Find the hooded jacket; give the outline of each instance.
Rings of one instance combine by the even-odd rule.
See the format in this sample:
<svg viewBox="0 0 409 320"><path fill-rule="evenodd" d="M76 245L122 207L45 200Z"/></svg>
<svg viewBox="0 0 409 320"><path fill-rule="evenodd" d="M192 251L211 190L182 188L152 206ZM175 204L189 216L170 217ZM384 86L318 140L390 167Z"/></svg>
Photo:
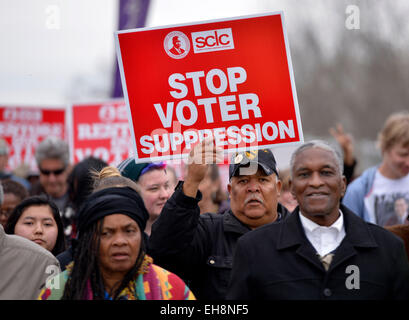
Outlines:
<svg viewBox="0 0 409 320"><path fill-rule="evenodd" d="M374 204L369 201L375 177L376 172L379 166L374 166L364 171L361 176L356 179L349 184L346 191L345 195L343 198L342 203L361 218L368 222L375 223L374 219L373 210Z"/></svg>

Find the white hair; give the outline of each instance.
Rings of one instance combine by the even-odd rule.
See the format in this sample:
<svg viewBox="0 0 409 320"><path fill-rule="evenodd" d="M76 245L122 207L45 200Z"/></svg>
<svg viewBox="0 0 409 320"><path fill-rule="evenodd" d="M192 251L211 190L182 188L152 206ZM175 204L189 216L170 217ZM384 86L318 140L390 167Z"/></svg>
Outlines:
<svg viewBox="0 0 409 320"><path fill-rule="evenodd" d="M43 140L36 148L35 157L38 165L40 165L43 160L48 159L59 159L66 167L69 163L69 147L67 143L59 138L51 136Z"/></svg>
<svg viewBox="0 0 409 320"><path fill-rule="evenodd" d="M290 171L290 176L292 179L292 174L294 169L295 157L303 151L312 148L318 148L331 152L336 160L337 167L338 171L341 176L343 175L343 160L339 152L328 143L326 141L320 140L313 140L311 141L303 144L296 149L291 156L290 165L291 170Z"/></svg>

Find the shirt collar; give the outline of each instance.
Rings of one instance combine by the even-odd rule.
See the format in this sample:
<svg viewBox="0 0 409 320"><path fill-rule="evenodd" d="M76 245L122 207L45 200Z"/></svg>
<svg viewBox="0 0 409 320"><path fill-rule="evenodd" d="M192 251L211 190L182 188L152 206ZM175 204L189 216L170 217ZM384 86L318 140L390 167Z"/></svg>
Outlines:
<svg viewBox="0 0 409 320"><path fill-rule="evenodd" d="M344 220L343 215L341 210L339 210L340 215L336 221L331 225L328 227L321 226L317 224L311 220L307 218L300 211L300 215L299 213L301 223L304 229L305 230L309 232L313 232L318 228L333 228L337 230L340 233L344 225Z"/></svg>

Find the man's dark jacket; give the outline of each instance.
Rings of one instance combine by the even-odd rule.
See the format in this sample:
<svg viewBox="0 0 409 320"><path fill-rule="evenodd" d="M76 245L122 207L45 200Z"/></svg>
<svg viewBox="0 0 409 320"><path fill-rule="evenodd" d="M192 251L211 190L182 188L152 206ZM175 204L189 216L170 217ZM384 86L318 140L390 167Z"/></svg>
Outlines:
<svg viewBox="0 0 409 320"><path fill-rule="evenodd" d="M317 256L315 250L306 237L300 221L298 208L285 220L279 223L263 226L243 236L238 242L235 255L231 281L227 299L240 300L256 299L261 300L279 300L304 299L313 300L324 299L337 300L346 299L350 300L361 299L369 300L376 299L409 299L409 266L402 240L381 227L364 221L344 206L340 206L343 213L346 236L336 251L327 273Z"/></svg>
<svg viewBox="0 0 409 320"><path fill-rule="evenodd" d="M201 199L200 190L196 198L185 196L182 190L182 185L180 182L175 192L165 205L158 219L153 225L149 243L148 253L153 257L154 263L176 274L185 280L197 299L206 300L224 300L226 295L232 266L233 255L238 239L244 234L252 230L243 224L228 210L223 214L216 214L210 213L200 214L198 203ZM279 204L279 216L282 220L289 212Z"/></svg>

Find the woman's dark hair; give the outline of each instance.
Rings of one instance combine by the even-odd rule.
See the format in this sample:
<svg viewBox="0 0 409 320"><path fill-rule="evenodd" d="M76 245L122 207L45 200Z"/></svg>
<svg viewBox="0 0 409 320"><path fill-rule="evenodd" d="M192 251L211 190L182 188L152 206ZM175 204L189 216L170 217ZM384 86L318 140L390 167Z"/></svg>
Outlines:
<svg viewBox="0 0 409 320"><path fill-rule="evenodd" d="M55 256L62 252L66 250L64 231L63 225L59 210L57 206L48 196L44 195L39 196L32 196L25 199L19 204L15 207L10 216L8 220L5 228L5 232L9 234L14 234L16 224L25 210L32 206L41 206L45 205L50 207L54 219L57 225L58 233L56 243L54 247L50 252Z"/></svg>
<svg viewBox="0 0 409 320"><path fill-rule="evenodd" d="M101 219L85 231L79 234L78 243L74 255L73 263L73 268L65 287L61 300L84 300L89 279L94 300L103 300L105 296L105 289L102 276L100 270L99 249L100 245L100 236L102 231L103 219ZM135 279L145 256L145 244L143 236L143 231L141 231L141 247L135 264L127 273L120 283L114 286L113 292L107 293L115 300L124 288L128 285L130 281Z"/></svg>
<svg viewBox="0 0 409 320"><path fill-rule="evenodd" d="M225 191L222 189L220 181L218 181L220 178L219 168L217 164L211 164L209 167L209 174L210 178L213 183L218 183L219 187L216 192L212 193L211 197L213 202L219 206L221 205L223 201L227 200L227 196Z"/></svg>
<svg viewBox="0 0 409 320"><path fill-rule="evenodd" d="M74 206L76 212L87 197L93 190L94 179L92 172L100 170L108 165L105 161L91 156L82 160L75 165L68 177L68 191L69 197Z"/></svg>

